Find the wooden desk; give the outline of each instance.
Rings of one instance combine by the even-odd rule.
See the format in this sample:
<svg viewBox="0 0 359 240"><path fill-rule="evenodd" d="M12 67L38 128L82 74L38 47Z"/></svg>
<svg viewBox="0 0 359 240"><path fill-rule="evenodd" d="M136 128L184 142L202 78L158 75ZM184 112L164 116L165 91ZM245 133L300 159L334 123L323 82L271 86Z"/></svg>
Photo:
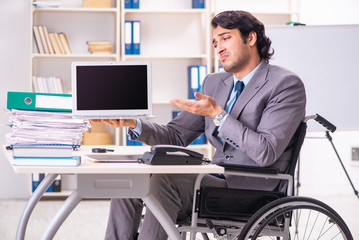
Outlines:
<svg viewBox="0 0 359 240"><path fill-rule="evenodd" d="M82 199L87 198L141 198L156 217L167 233L170 239L181 239L178 231L166 212L156 199L149 191L150 174L196 174L203 175L209 173L216 173L220 174L224 172L224 168L214 165L151 165L136 163L94 163L86 160L86 155L90 153L93 146L82 146L79 151L75 151L73 155L79 155L83 158L81 165L77 167L43 167L13 166L15 173L48 173L44 180L40 184L30 198L24 210L18 225L16 239L24 239L28 221L34 208L46 190L53 182L59 174L74 174L77 179L77 187L65 201L63 206L57 213L43 235L42 239L52 239L60 227L67 217ZM115 154L122 154L126 155L139 154L149 150L149 147L110 147L115 149ZM13 160L12 151L6 150L5 146L2 146L2 150L11 165Z"/></svg>

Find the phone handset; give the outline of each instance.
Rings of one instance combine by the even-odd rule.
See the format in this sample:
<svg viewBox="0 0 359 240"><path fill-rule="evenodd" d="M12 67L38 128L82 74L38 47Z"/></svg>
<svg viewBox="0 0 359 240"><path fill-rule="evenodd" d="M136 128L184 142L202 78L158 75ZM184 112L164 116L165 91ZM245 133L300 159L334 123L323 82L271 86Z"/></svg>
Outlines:
<svg viewBox="0 0 359 240"><path fill-rule="evenodd" d="M151 147L151 153L156 154L166 154L169 152L176 152L185 153L192 157L197 158L203 158L203 154L199 152L186 148L181 146L169 145L157 145Z"/></svg>

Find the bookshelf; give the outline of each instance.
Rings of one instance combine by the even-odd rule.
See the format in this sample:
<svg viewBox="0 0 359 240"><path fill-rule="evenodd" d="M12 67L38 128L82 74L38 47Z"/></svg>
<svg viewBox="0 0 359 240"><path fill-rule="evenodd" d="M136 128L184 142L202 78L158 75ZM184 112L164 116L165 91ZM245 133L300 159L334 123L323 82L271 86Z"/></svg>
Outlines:
<svg viewBox="0 0 359 240"><path fill-rule="evenodd" d="M61 5L57 8L37 8L31 5L30 10L30 58L29 87L30 91L34 91L32 80L32 76L39 76L44 77L55 76L61 78L65 94L71 91L71 63L74 61L120 61L120 0L111 0L111 8L82 8L82 0L61 0ZM49 33L56 32L61 32L65 33L67 39L71 50L71 54L53 54L39 53L33 32L33 26L42 25L46 26ZM75 187L75 179L70 175L63 175L61 180L62 188L61 192L48 192L44 196L57 197L68 196ZM91 54L88 49L87 41L110 41L112 46L112 52L109 54ZM32 188L30 180L30 194Z"/></svg>

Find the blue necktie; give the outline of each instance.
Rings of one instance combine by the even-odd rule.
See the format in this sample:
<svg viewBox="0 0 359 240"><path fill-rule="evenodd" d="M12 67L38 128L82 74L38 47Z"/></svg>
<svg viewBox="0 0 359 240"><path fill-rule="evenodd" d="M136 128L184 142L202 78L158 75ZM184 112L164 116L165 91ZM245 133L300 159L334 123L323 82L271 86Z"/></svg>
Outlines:
<svg viewBox="0 0 359 240"><path fill-rule="evenodd" d="M244 88L244 83L240 80L236 82L234 88L234 93L236 94L231 94L228 101L227 101L226 105L225 110L228 114L231 112L236 101ZM218 134L218 128L220 127L216 127L216 128L213 135L217 137L223 144L223 140L217 136Z"/></svg>
<svg viewBox="0 0 359 240"><path fill-rule="evenodd" d="M238 98L244 88L244 83L240 80L236 82L234 88L235 93L232 97L227 103L226 108L225 110L229 113L231 113L232 110L234 105Z"/></svg>

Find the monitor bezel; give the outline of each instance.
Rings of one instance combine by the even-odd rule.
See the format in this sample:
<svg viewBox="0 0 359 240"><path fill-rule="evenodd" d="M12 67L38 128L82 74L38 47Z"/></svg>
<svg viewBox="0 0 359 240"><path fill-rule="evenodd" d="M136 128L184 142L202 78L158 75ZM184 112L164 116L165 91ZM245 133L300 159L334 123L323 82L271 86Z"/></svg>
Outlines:
<svg viewBox="0 0 359 240"><path fill-rule="evenodd" d="M77 118L94 119L113 119L151 117L152 115L152 77L151 62L147 61L82 61L80 62L72 62L71 67L72 75L71 73L72 89L72 103L73 101L72 109L72 113L73 117ZM119 110L81 110L77 109L77 73L77 67L86 66L127 66L130 65L145 65L147 68L147 95L148 109Z"/></svg>

